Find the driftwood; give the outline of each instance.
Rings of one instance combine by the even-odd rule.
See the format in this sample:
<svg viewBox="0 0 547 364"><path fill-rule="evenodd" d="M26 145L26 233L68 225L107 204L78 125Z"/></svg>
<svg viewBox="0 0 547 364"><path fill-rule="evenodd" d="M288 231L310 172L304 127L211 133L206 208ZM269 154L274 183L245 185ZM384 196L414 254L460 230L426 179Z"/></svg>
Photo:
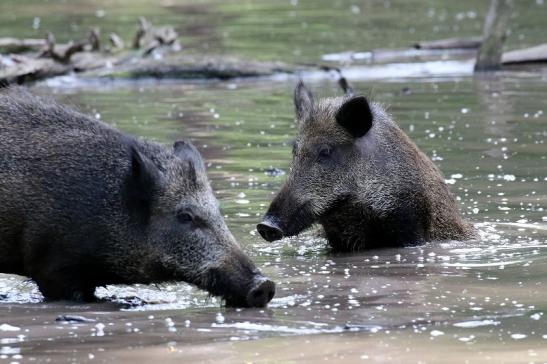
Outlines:
<svg viewBox="0 0 547 364"><path fill-rule="evenodd" d="M19 53L33 51L38 51L42 49L46 45L46 41L43 39L20 39L8 37L9 38L0 38L0 53Z"/></svg>
<svg viewBox="0 0 547 364"><path fill-rule="evenodd" d="M422 41L414 44L413 47L416 49L433 50L458 49L475 49L479 48L482 42L482 37L478 36L477 37L457 38L452 38L430 41Z"/></svg>
<svg viewBox="0 0 547 364"><path fill-rule="evenodd" d="M65 47L57 47L54 35L49 31L46 38L46 45L44 49L40 54L39 57L44 58L50 58L60 63L64 64L68 64L71 60L71 58L75 53L84 51L85 47L88 43L84 39L84 41L71 42Z"/></svg>
<svg viewBox="0 0 547 364"><path fill-rule="evenodd" d="M25 83L72 73L78 73L84 78L134 79L139 78L212 78L225 79L237 77L252 77L294 72L297 67L290 67L279 63L246 61L231 57L221 56L196 56L179 53L180 46L177 34L172 27L154 27L142 17L133 44L138 46L139 50L123 50L124 42L117 34L110 33L109 38L112 48L102 50L99 29L93 29L85 40L60 45L56 43L54 35L48 32L46 39L36 43L34 51L27 54L0 56L0 86ZM157 57L146 56L157 52Z"/></svg>
<svg viewBox="0 0 547 364"><path fill-rule="evenodd" d="M322 61L333 62L338 62L344 64L350 64L354 62L379 63L383 63L411 61L428 61L440 59L446 59L447 57L464 58L471 57L475 55L476 50L463 48L453 49L425 49L403 48L397 49L376 49L364 52L346 52L327 54L322 56Z"/></svg>
<svg viewBox="0 0 547 364"><path fill-rule="evenodd" d="M64 64L49 58L31 58L20 55L10 57L8 62L4 61L5 66L0 68L0 85L19 84L35 81L76 72L83 78L133 79L148 78L196 79L200 78L209 79L227 79L239 77L254 77L265 76L282 73L296 73L297 68L279 63L257 62L222 56L209 56L205 57L180 54L172 54L159 59L136 57L127 57L127 54L119 54L106 56L96 53L84 52L75 54L69 64ZM298 70L305 69L300 66Z"/></svg>
<svg viewBox="0 0 547 364"><path fill-rule="evenodd" d="M175 53L164 56L160 59L146 58L130 59L108 68L98 68L92 71L83 73L81 77L120 79L160 78L183 79L197 79L201 78L212 79L226 79L242 77L254 77L265 76L282 73L293 73L304 68L291 66L276 62L259 62L239 59L234 57L209 55L205 56L190 55L179 53Z"/></svg>
<svg viewBox="0 0 547 364"><path fill-rule="evenodd" d="M138 28L133 40L132 47L136 49L140 49L144 44L144 38L147 33L151 27L151 24L144 17L140 17L139 19L139 23Z"/></svg>
<svg viewBox="0 0 547 364"><path fill-rule="evenodd" d="M124 42L116 33L109 33L110 49L101 49L100 30L97 28L90 30L87 39L57 45L54 34L48 32L45 39L30 39L0 38L0 52L10 55L0 56L0 84L23 83L74 72L86 72L101 68L113 72L114 68L130 60L132 64L144 67L149 70L155 67L144 58L154 52L161 52L161 58L181 49L177 34L173 27L168 26L160 27L154 27L145 18L141 18L135 39L133 44L140 50L136 53L126 52L120 52L124 47ZM166 65L158 65L158 74L162 73ZM110 50L118 51L116 55L112 55ZM25 54L15 55L18 51Z"/></svg>
<svg viewBox="0 0 547 364"><path fill-rule="evenodd" d="M172 27L154 27L143 17L139 22L138 28L130 46L124 48L124 41L114 33L109 34L110 47L101 45L99 28L91 30L86 39L66 44L56 44L54 35L50 33L44 40L0 38L0 46L29 49L25 54L0 55L0 86L16 83L20 84L56 76L78 73L81 78L133 79L142 78L209 78L226 79L238 77L255 77L312 70L337 71L335 67L320 65L290 65L273 62L257 62L224 56L203 56L191 55L179 52L180 46L177 34ZM382 63L406 61L428 61L450 57L467 60L476 54L476 49L471 47L472 42L478 42L480 37L474 38L456 38L418 43L418 49L380 49L367 52L348 52L322 56L323 60L349 64L355 61ZM501 59L504 64L535 62L547 62L547 44L539 46L505 53ZM342 77L339 85L348 93L352 93L351 87ZM153 53L155 57L148 57Z"/></svg>
<svg viewBox="0 0 547 364"><path fill-rule="evenodd" d="M5 86L11 84L21 84L45 78L63 75L70 71L69 67L66 65L47 58L32 58L22 55L14 55L6 59L0 58L3 67L0 67L0 86Z"/></svg>
<svg viewBox="0 0 547 364"><path fill-rule="evenodd" d="M180 43L178 41L178 34L172 26L168 26L154 27L146 18L142 17L139 20L138 28L132 42L132 47L135 49L142 49L144 50L143 54L148 55L158 48L164 46L169 46L173 51L177 51L181 49Z"/></svg>
<svg viewBox="0 0 547 364"><path fill-rule="evenodd" d="M504 65L514 64L533 63L547 62L547 43L545 43L540 45L528 48L517 50L515 50L503 53L501 60Z"/></svg>
<svg viewBox="0 0 547 364"><path fill-rule="evenodd" d="M124 41L115 33L110 33L109 36L109 40L111 44L114 49L123 49L125 46Z"/></svg>
<svg viewBox="0 0 547 364"><path fill-rule="evenodd" d="M228 56L201 56L189 55L178 52L181 48L176 30L170 26L155 27L144 18L140 18L137 31L132 41L133 50L124 50L124 41L114 33L109 34L110 49L102 48L100 38L100 32L98 28L90 30L87 39L62 45L56 44L53 33L48 33L46 39L36 43L33 47L34 52L23 55L0 56L0 86L15 83L19 84L71 73L79 73L82 78L134 79L139 78L212 78L225 79L237 77L253 77L271 75L277 73L295 73L296 68L279 63L247 61ZM153 53L157 56L147 57Z"/></svg>
<svg viewBox="0 0 547 364"><path fill-rule="evenodd" d="M90 46L90 50L93 51L99 51L100 49L100 30L99 28L95 28L90 31L88 38Z"/></svg>

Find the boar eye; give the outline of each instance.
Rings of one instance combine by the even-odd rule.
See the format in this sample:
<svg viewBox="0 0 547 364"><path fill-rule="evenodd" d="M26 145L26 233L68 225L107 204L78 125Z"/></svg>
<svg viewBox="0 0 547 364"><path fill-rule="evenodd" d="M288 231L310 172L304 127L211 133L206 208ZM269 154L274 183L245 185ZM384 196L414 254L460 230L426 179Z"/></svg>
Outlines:
<svg viewBox="0 0 547 364"><path fill-rule="evenodd" d="M319 151L318 156L320 160L324 160L329 158L331 156L332 152L332 148L328 146L323 146Z"/></svg>
<svg viewBox="0 0 547 364"><path fill-rule="evenodd" d="M177 215L177 219L182 223L188 223L193 222L194 218L194 217L191 213L184 211L183 212L179 212Z"/></svg>

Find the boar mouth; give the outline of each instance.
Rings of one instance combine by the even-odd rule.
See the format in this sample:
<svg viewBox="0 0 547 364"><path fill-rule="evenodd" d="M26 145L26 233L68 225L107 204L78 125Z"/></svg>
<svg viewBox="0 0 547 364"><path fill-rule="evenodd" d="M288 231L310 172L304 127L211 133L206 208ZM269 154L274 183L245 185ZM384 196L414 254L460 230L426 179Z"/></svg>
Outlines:
<svg viewBox="0 0 547 364"><path fill-rule="evenodd" d="M227 307L246 307L251 308L255 307L258 308L265 307L273 298L275 294L275 283L267 278L259 275L253 279L253 283L251 288L245 297L240 296L234 297L232 295L225 297Z"/></svg>
<svg viewBox="0 0 547 364"><path fill-rule="evenodd" d="M275 283L261 274L256 269L251 273L250 277L242 277L238 275L230 276L230 273L218 268L211 268L205 275L205 279L197 286L204 289L214 296L218 296L224 299L227 307L242 307L247 308L260 307L264 307L271 301L275 294Z"/></svg>
<svg viewBox="0 0 547 364"><path fill-rule="evenodd" d="M275 294L275 283L261 274L251 261L242 252L238 252L216 266L195 270L190 276L186 270L181 270L173 257L168 257L163 260L162 264L154 266L158 269L162 271L162 279L159 281L165 281L165 278L187 282L207 291L210 295L220 297L225 300L226 306L233 307L243 307L247 308L256 307L264 307L271 301Z"/></svg>

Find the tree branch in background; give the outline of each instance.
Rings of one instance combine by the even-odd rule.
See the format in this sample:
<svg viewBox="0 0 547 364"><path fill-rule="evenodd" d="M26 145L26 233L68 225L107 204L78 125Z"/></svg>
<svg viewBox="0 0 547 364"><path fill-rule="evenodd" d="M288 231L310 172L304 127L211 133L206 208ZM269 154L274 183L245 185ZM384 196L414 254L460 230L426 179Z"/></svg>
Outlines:
<svg viewBox="0 0 547 364"><path fill-rule="evenodd" d="M91 46L91 51L100 51L100 29L98 28L94 28L89 32L88 39L89 43Z"/></svg>
<svg viewBox="0 0 547 364"><path fill-rule="evenodd" d="M113 32L109 34L109 40L113 48L119 50L123 49L125 47L125 43L124 42L121 38L120 36Z"/></svg>

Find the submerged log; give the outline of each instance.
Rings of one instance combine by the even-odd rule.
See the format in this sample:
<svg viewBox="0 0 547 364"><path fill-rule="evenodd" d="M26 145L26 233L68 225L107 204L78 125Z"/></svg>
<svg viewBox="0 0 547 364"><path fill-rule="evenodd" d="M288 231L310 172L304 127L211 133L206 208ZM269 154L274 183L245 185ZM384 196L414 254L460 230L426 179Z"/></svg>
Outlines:
<svg viewBox="0 0 547 364"><path fill-rule="evenodd" d="M245 60L227 56L202 56L179 54L174 53L160 59L146 58L131 59L109 68L99 68L94 71L84 73L81 77L104 77L114 79L168 78L173 79L228 79L242 77L255 77L272 75L282 73L294 73L297 68L277 62L261 62Z"/></svg>
<svg viewBox="0 0 547 364"><path fill-rule="evenodd" d="M6 86L12 84L22 84L46 78L63 75L71 71L69 66L55 61L49 58L38 58L38 59L21 55L14 55L1 61L4 67L0 68L0 86Z"/></svg>
<svg viewBox="0 0 547 364"><path fill-rule="evenodd" d="M480 47L482 42L482 38L480 35L475 37L459 38L452 38L430 41L422 41L415 44L412 46L416 49L438 50L453 49L476 49Z"/></svg>
<svg viewBox="0 0 547 364"><path fill-rule="evenodd" d="M479 50L474 68L475 72L490 71L500 70L501 66L501 61L503 48L503 44L505 40L507 27L512 11L512 0L491 0L491 4L485 20L484 29L484 40Z"/></svg>
<svg viewBox="0 0 547 364"><path fill-rule="evenodd" d="M224 56L196 56L179 53L166 54L159 59L136 56L126 51L115 53L82 52L74 54L70 63L61 63L49 58L37 58L18 55L0 58L0 86L12 84L20 84L73 73L77 73L84 79L104 78L117 79L165 78L178 79L226 79L244 77L255 77L266 76L283 73L289 74L304 69L304 67L297 67L275 62L261 62L245 60Z"/></svg>
<svg viewBox="0 0 547 364"><path fill-rule="evenodd" d="M32 51L38 51L42 49L46 45L46 41L43 39L20 39L8 37L6 38L0 38L0 53L20 53Z"/></svg>

